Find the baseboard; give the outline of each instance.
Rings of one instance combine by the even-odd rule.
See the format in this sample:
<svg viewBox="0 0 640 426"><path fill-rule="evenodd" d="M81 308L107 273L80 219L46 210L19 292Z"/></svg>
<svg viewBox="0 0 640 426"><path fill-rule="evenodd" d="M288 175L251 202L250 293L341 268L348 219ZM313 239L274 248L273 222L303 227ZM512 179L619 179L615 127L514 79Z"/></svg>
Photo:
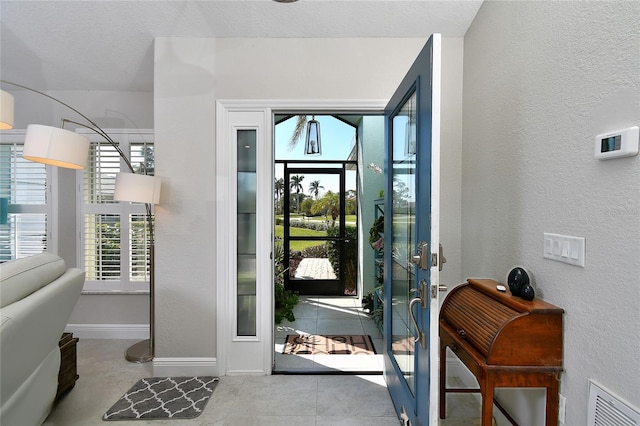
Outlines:
<svg viewBox="0 0 640 426"><path fill-rule="evenodd" d="M122 339L141 340L149 338L149 326L145 324L68 324L65 329L65 332L73 333L75 337L87 339Z"/></svg>
<svg viewBox="0 0 640 426"><path fill-rule="evenodd" d="M216 357L188 358L164 358L156 357L153 361L153 374L155 377L186 376L218 376L218 369Z"/></svg>

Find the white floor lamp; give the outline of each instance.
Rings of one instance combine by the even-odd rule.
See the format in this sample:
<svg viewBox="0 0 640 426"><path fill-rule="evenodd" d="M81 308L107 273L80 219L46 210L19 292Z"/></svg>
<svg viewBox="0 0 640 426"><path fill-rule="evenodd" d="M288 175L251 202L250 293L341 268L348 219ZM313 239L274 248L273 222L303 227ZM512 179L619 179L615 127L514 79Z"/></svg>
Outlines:
<svg viewBox="0 0 640 426"><path fill-rule="evenodd" d="M63 119L62 123L72 123L88 129L103 137L118 153L129 169L129 173L117 173L113 200L145 203L147 223L149 233L149 262L150 304L149 339L136 343L125 351L125 357L128 361L142 363L151 361L154 356L154 325L155 321L154 300L155 281L154 276L154 261L155 251L152 204L159 204L161 180L154 176L136 173L129 159L111 137L93 121L71 106L41 91L0 79L0 82L34 92L53 100L78 114L89 124ZM33 161L65 168L84 169L87 165L90 142L87 137L71 131L55 127L33 124L28 126L23 152L23 158ZM0 91L0 129L12 129L14 116L13 96L4 91Z"/></svg>

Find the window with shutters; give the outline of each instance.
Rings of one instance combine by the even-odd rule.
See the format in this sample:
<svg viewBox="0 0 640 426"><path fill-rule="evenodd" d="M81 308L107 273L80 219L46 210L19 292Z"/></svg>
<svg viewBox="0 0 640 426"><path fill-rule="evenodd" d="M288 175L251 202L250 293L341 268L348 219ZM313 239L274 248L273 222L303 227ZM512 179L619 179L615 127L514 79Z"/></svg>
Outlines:
<svg viewBox="0 0 640 426"><path fill-rule="evenodd" d="M0 263L44 252L55 247L52 238L52 205L51 184L52 174L50 168L41 163L37 163L23 159L22 154L25 134L24 130L2 131L0 142Z"/></svg>
<svg viewBox="0 0 640 426"><path fill-rule="evenodd" d="M128 167L111 144L97 135L78 130L91 140L88 168L78 172L80 179L78 199L81 205L78 217L80 233L79 254L79 263L86 272L85 291L110 292L138 292L148 290L149 274L149 231L145 207L144 203L117 202L113 200L116 172L129 172ZM153 134L149 131L119 131L105 130L129 158L137 173L154 174Z"/></svg>

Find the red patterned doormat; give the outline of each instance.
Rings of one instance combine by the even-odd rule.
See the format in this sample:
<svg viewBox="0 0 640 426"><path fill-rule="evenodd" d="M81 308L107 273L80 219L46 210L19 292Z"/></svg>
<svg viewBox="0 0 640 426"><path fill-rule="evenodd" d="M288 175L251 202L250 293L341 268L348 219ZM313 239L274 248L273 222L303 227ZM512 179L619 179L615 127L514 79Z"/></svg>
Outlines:
<svg viewBox="0 0 640 426"><path fill-rule="evenodd" d="M376 351L371 338L369 335L287 335L283 354L306 355L324 355L331 354L354 355L375 355Z"/></svg>

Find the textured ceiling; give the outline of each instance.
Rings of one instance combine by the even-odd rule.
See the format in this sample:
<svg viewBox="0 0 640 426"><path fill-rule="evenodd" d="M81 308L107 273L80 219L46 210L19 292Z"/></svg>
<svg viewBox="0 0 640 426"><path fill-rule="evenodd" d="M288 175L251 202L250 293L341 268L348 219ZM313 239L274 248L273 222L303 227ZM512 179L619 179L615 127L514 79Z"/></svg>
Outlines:
<svg viewBox="0 0 640 426"><path fill-rule="evenodd" d="M130 90L151 91L153 87L153 39L160 36L193 37L319 37L426 37L435 32L451 37L463 37L482 3L482 0L452 0L446 1L424 0L303 0L287 4L266 0L180 1L99 1L95 0L73 1L13 1L1 0L0 5L0 74L3 79L46 90Z"/></svg>

